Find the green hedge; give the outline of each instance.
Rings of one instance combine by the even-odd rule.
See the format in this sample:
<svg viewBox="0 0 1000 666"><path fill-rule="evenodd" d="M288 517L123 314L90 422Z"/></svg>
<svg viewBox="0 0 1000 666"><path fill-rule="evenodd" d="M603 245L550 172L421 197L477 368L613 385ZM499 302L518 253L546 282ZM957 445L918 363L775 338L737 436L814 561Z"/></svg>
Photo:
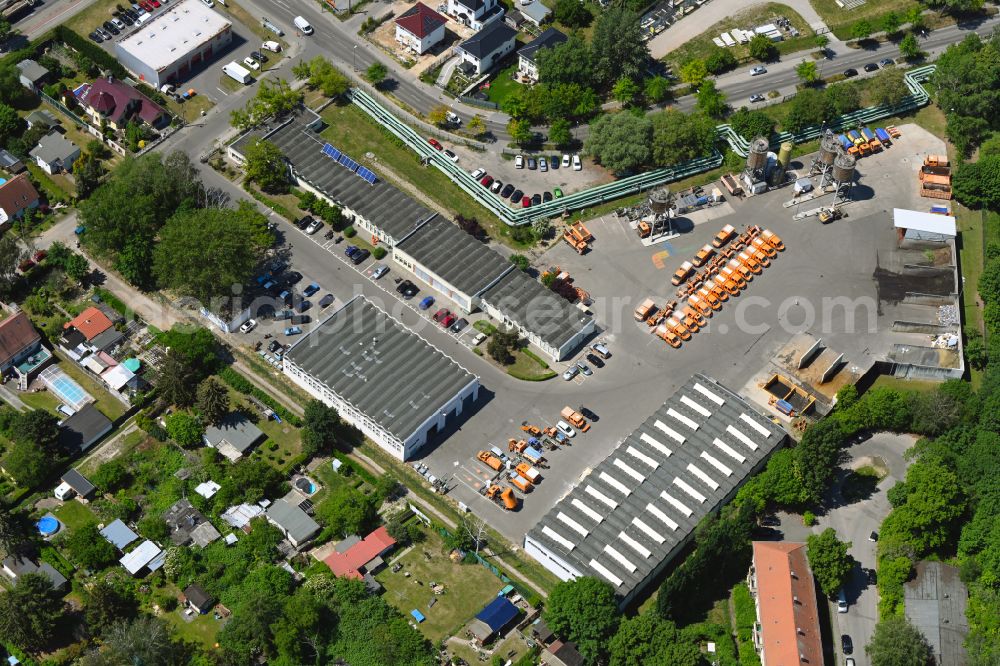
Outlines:
<svg viewBox="0 0 1000 666"><path fill-rule="evenodd" d="M255 187L252 186L244 188L256 199L273 211L277 213L289 221L293 221L297 219L295 215L284 206L272 200L261 193Z"/></svg>
<svg viewBox="0 0 1000 666"><path fill-rule="evenodd" d="M535 382L548 380L556 376L558 373L550 372L539 375L533 375L523 374L520 372L513 369L508 369L507 374L517 379L524 381L531 381Z"/></svg>
<svg viewBox="0 0 1000 666"><path fill-rule="evenodd" d="M380 260L384 258L387 254L387 250L382 246L378 246L373 249L372 255L376 260Z"/></svg>
<svg viewBox="0 0 1000 666"><path fill-rule="evenodd" d="M366 482L373 486L377 485L377 480L375 476L370 473L367 469L349 458L344 454L340 452L334 452L334 457L340 461L345 466L351 469L352 473L356 474Z"/></svg>
<svg viewBox="0 0 1000 666"><path fill-rule="evenodd" d="M116 78L123 79L129 76L127 71L111 54L64 25L59 25L53 30L57 39L63 42L68 46L85 55L100 67L111 72Z"/></svg>
<svg viewBox="0 0 1000 666"><path fill-rule="evenodd" d="M543 368L548 369L549 365L541 358L529 349L526 347L520 350L525 355L534 360Z"/></svg>
<svg viewBox="0 0 1000 666"><path fill-rule="evenodd" d="M109 291L101 288L95 288L94 293L105 303L128 320L135 319L135 313L130 311L126 304Z"/></svg>
<svg viewBox="0 0 1000 666"><path fill-rule="evenodd" d="M269 407L283 420L296 427L302 427L302 419L291 412L243 376L228 366L219 373L220 378L239 392L248 395L252 396Z"/></svg>
<svg viewBox="0 0 1000 666"><path fill-rule="evenodd" d="M355 236L357 232L352 226L347 226L343 231L343 235L347 238L351 238Z"/></svg>

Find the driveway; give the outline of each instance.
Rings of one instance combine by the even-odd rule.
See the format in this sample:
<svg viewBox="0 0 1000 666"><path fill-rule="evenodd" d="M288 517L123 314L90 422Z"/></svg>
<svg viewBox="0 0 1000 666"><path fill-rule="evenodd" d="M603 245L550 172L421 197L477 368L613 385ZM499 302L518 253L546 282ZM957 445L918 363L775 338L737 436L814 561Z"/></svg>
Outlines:
<svg viewBox="0 0 1000 666"><path fill-rule="evenodd" d="M878 433L867 440L851 446L846 452L850 460L843 464L836 483L829 496L829 507L812 528L803 527L800 514L779 514L784 540L803 541L811 534L817 534L829 527L835 530L839 539L851 542L850 554L859 562L845 588L849 605L848 613L836 613L836 603L828 601L829 611L834 620L833 631L838 664L842 664L844 656L841 651L840 635L847 634L853 639L854 650L852 656L858 666L870 666L864 648L872 637L878 618L878 594L876 586L868 583L865 570L874 569L876 564L876 544L868 539L872 531L877 532L891 508L886 496L887 491L904 478L910 462L903 458L904 452L916 443L916 436ZM871 497L847 504L842 498L841 485L849 470L870 464L873 458L881 459L888 471Z"/></svg>

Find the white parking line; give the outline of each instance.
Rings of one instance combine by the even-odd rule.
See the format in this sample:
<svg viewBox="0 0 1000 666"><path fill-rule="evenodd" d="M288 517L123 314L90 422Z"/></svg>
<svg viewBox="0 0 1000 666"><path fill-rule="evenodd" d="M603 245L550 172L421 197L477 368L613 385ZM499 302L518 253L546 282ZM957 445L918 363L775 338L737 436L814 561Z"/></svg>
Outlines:
<svg viewBox="0 0 1000 666"><path fill-rule="evenodd" d="M216 89L225 96L229 96L229 93L228 93L220 88L217 87Z"/></svg>

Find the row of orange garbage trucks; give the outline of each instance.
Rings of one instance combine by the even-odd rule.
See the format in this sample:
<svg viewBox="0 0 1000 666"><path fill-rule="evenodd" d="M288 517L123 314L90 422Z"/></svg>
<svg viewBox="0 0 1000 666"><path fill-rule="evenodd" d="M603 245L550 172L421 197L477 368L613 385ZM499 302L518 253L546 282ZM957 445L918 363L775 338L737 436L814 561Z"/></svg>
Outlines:
<svg viewBox="0 0 1000 666"><path fill-rule="evenodd" d="M864 157L883 150L891 145L894 139L900 137L900 133L893 125L886 128L877 128L873 129L866 127L846 132L837 136L845 152L856 157Z"/></svg>

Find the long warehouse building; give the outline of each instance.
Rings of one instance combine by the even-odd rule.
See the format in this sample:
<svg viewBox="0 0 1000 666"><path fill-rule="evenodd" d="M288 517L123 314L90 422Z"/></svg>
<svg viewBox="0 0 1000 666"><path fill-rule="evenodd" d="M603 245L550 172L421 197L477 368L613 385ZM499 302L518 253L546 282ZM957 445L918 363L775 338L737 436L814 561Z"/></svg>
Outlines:
<svg viewBox="0 0 1000 666"><path fill-rule="evenodd" d="M447 297L465 314L481 309L501 323L514 328L554 362L567 358L595 332L596 324L591 314L574 306L516 268L505 257L424 206L324 140L320 134L325 127L323 119L311 110L300 108L273 126L256 129L241 136L228 149L229 157L242 165L246 146L258 137L275 144L284 154L299 185L342 209L352 225L364 239L391 249L394 261L411 271L418 279Z"/></svg>
<svg viewBox="0 0 1000 666"><path fill-rule="evenodd" d="M424 446L434 442L434 436L445 429L450 418L457 418L478 399L479 378L363 297L356 296L297 341L282 360L284 374L311 395L338 410L342 418L356 427L377 444L399 460L408 460Z"/></svg>
<svg viewBox="0 0 1000 666"><path fill-rule="evenodd" d="M134 33L115 43L114 48L116 57L123 66L149 85L158 88L167 83L178 83L186 80L227 49L233 40L232 24L220 14L198 0L181 0L176 4L165 8Z"/></svg>
<svg viewBox="0 0 1000 666"><path fill-rule="evenodd" d="M563 581L591 575L611 583L622 608L631 604L689 542L699 521L723 506L752 474L762 469L771 453L785 442L787 434L738 395L707 376L696 374L635 431L626 437L609 456L587 474L525 535L524 549Z"/></svg>

